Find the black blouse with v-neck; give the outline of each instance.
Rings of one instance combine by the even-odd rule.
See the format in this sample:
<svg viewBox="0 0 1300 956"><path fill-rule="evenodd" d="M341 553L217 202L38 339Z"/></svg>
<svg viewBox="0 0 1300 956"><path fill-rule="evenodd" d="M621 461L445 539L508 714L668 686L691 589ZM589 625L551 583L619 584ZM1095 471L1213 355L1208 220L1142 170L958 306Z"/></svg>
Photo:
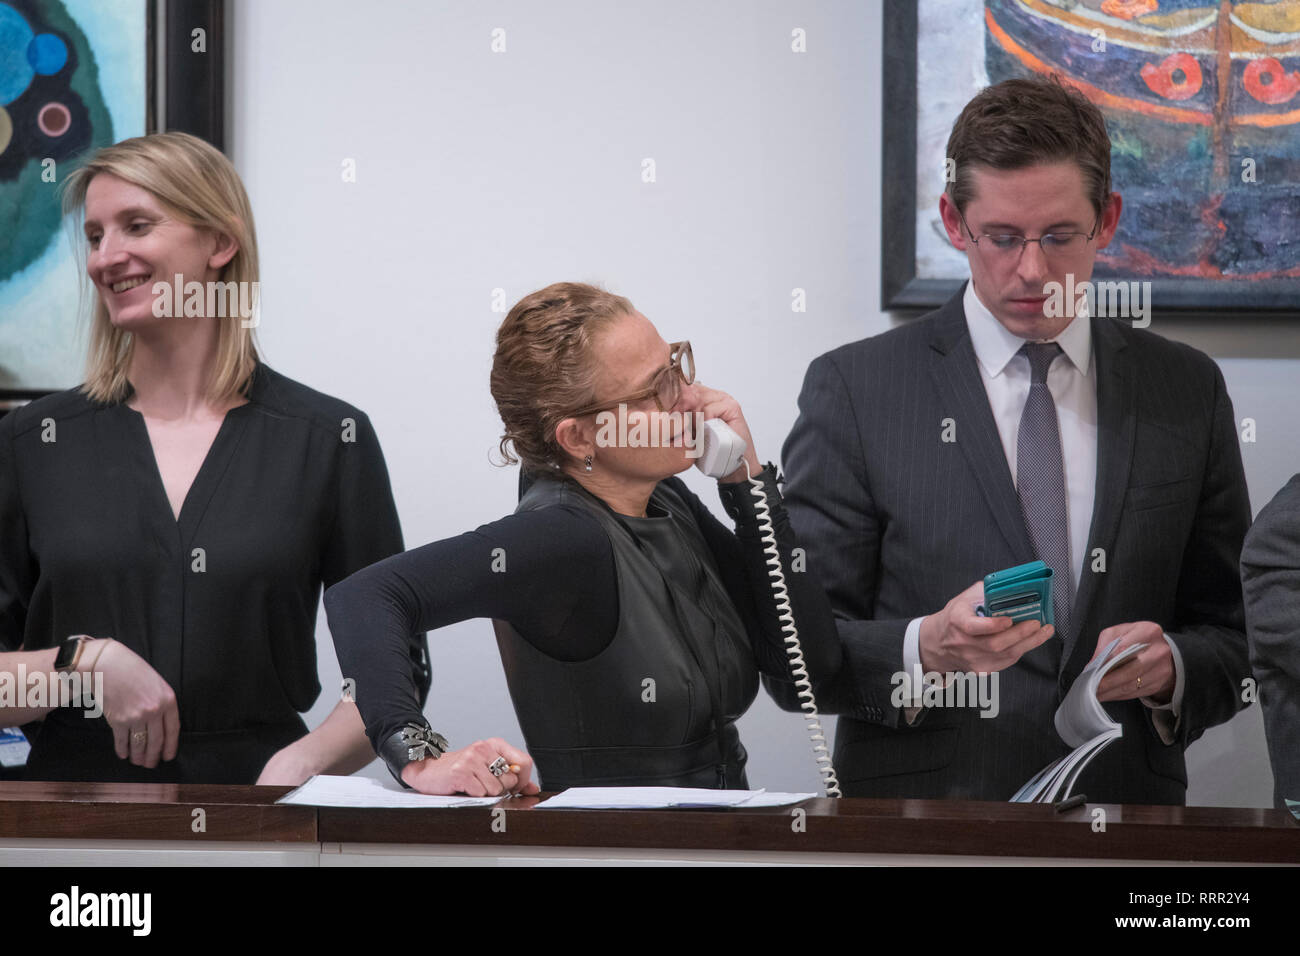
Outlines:
<svg viewBox="0 0 1300 956"><path fill-rule="evenodd" d="M177 759L148 771L116 758L106 720L84 718L81 710L61 709L48 714L28 761L28 778L252 783L271 754L307 731L299 715L310 708L320 692L316 663L315 620L321 589L403 548L384 457L370 422L361 411L258 365L247 403L229 410L176 518L166 495L143 416L123 403L99 405L75 389L40 399L0 419L0 650L52 647L73 633L115 638L146 659L177 694L182 735ZM412 660L424 661L424 636L411 635Z"/></svg>

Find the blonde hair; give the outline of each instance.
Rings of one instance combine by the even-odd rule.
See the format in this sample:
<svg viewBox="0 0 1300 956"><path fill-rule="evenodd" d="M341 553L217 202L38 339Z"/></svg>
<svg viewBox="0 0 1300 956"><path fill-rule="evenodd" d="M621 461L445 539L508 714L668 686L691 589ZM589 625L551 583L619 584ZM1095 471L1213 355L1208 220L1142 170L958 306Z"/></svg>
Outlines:
<svg viewBox="0 0 1300 956"><path fill-rule="evenodd" d="M526 471L541 472L552 470L569 457L556 442L556 430L561 421L594 401L596 369L593 351L594 338L615 319L635 312L630 300L588 284L561 282L526 295L510 311L497 332L497 345L489 385L506 430L498 445L505 464L521 461Z"/></svg>
<svg viewBox="0 0 1300 956"><path fill-rule="evenodd" d="M150 192L177 221L229 235L239 244L234 257L221 269L220 282L250 283L239 288L259 289L259 269L254 222L248 197L236 170L222 153L203 140L185 133L165 132L127 139L99 150L64 182L63 213L83 215L87 191L94 176L106 173ZM101 295L95 288L90 318L90 339L83 391L93 400L106 403L122 402L130 390L127 378L134 342L132 334L113 325ZM219 324L216 360L210 371L207 392L210 401L222 402L247 393L258 358L253 330L241 321L222 320Z"/></svg>

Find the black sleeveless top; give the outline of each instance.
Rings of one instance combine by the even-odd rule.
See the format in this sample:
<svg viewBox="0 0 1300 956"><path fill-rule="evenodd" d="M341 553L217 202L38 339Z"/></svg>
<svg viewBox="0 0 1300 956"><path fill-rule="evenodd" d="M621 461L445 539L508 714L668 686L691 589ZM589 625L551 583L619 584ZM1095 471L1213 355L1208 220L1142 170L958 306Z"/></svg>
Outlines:
<svg viewBox="0 0 1300 956"><path fill-rule="evenodd" d="M751 484L717 484L718 498L735 527L724 526L678 476L660 482L643 519L618 516L572 481L539 476L516 512L465 533L423 545L362 570L326 591L325 605L343 673L356 679L358 707L376 750L404 725L425 720L415 681L400 652L408 635L479 617L501 622L499 643L518 720L547 790L579 783L632 784L679 783L716 788L721 765L727 787L744 786L744 753L732 724L753 700L759 673L783 707L792 681L781 618L789 610L797 621L805 659L815 687L845 678L837 629L818 575L803 559L780 498L775 469L769 466L758 475L772 520L789 594L788 609L774 596ZM432 703L428 720L439 729L440 703Z"/></svg>
<svg viewBox="0 0 1300 956"><path fill-rule="evenodd" d="M561 661L542 652L504 621L493 621L516 715L545 791L575 786L670 786L744 789L746 754L734 724L757 696L758 668L744 627L722 581L712 553L687 503L671 488L661 482L651 496L645 519L620 516L572 481L539 480L528 490L516 511L525 512L559 504L579 504L595 517L610 539L616 571L619 617L613 641L600 653L587 661Z"/></svg>

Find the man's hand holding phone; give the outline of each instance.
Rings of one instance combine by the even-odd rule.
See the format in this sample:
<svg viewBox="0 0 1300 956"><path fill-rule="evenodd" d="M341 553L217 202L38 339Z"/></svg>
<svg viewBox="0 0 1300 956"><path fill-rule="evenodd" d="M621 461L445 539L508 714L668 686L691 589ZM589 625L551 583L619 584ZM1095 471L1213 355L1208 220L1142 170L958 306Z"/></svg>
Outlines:
<svg viewBox="0 0 1300 956"><path fill-rule="evenodd" d="M1007 616L980 617L975 611L984 601L984 582L979 580L955 597L940 611L922 619L919 638L921 664L924 670L945 673L1004 671L1026 653L1042 644L1054 635L1054 628L1031 619L1016 624Z"/></svg>

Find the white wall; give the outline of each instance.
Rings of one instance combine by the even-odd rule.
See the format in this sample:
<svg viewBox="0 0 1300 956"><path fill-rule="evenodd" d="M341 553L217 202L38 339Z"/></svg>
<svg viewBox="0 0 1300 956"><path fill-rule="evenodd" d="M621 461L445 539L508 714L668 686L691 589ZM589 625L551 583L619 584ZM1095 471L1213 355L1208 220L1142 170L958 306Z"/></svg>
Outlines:
<svg viewBox="0 0 1300 956"><path fill-rule="evenodd" d="M500 429L487 387L494 331L502 316L491 310L492 289L504 288L507 303L561 278L594 281L631 298L669 340L691 338L702 378L741 399L763 457L775 459L796 414L795 401L807 362L829 348L891 327L879 304L880 10L878 2L662 1L654 4L503 0L492 4L322 0L231 0L230 148L257 210L263 277L262 345L268 362L287 375L361 406L373 419L385 449L408 546L459 533L513 509L516 473L488 463ZM1240 416L1257 418L1260 440L1244 450L1256 510L1296 471L1297 426L1288 405L1300 365L1300 328L1285 324L1208 327L1157 321L1157 331L1195 343L1220 359ZM489 622L474 620L430 635L436 666L429 717L456 744L495 734L520 741ZM1191 802L1268 806L1272 787L1256 708L1193 747ZM778 789L818 789L801 722L761 698L741 723L755 784ZM316 724L332 706L339 673L323 616L318 632L325 692L308 720ZM807 289L808 313L789 309L793 287ZM789 50L794 27L807 30L808 53ZM506 53L491 53L491 31L505 29ZM641 182L644 158L656 161L657 182ZM693 474L686 480L715 505L717 496ZM343 160L356 160L356 183L342 181Z"/></svg>

